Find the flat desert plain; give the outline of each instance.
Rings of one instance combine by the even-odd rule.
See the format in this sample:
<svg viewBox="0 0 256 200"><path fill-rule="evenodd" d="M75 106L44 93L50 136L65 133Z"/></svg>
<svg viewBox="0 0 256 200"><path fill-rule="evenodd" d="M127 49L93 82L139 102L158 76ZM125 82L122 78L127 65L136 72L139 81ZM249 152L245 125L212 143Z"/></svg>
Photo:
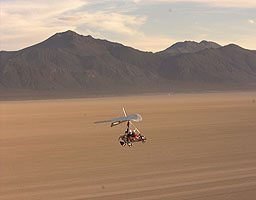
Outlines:
<svg viewBox="0 0 256 200"><path fill-rule="evenodd" d="M256 198L256 93L230 93L226 94L217 93L213 94L184 94L164 96L121 97L111 98L85 99L19 101L0 102L0 200L117 200L121 199L140 200L186 199L215 200L252 200ZM121 116L123 106L129 114L140 113L144 121L135 124L147 136L148 140L145 144L137 143L131 148L120 146L117 140L125 128L125 124L111 128L108 124L94 124L94 121L107 119Z"/></svg>

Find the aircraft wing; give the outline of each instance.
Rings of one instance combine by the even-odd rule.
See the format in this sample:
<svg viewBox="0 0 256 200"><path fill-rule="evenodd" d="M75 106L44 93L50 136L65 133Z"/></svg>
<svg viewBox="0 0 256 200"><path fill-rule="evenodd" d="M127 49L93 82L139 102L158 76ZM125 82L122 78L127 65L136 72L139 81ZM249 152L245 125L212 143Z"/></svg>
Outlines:
<svg viewBox="0 0 256 200"><path fill-rule="evenodd" d="M137 114L133 114L135 115L124 116L124 117L115 118L108 120L101 121L97 121L94 123L99 123L112 122L112 125L111 126L117 125L123 122L130 121L136 121L134 122L142 121L142 119L141 115Z"/></svg>

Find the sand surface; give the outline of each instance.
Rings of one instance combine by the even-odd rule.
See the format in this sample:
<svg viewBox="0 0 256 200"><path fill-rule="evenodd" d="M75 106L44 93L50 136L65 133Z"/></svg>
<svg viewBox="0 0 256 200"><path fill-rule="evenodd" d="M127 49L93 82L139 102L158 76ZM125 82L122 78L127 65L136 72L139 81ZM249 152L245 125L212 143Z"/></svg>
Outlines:
<svg viewBox="0 0 256 200"><path fill-rule="evenodd" d="M189 200L195 199L206 200L249 200L256 199L256 103L252 100L256 99L256 93L232 93L228 94L211 94L132 97L111 98L29 101L0 102L0 200L117 200L121 199L138 200L162 200L166 199ZM149 140L145 144L137 143L131 148L120 146L117 140L124 129L125 125L110 128L108 124L93 124L94 121L107 119L121 115L123 105L129 114L140 113L143 118L142 122L136 124Z"/></svg>

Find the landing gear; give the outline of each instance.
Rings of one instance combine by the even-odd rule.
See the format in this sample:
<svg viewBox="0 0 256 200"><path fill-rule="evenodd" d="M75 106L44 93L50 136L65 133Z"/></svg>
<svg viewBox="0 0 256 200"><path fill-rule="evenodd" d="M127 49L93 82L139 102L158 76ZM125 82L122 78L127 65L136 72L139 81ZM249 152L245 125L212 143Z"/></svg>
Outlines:
<svg viewBox="0 0 256 200"><path fill-rule="evenodd" d="M120 140L120 144L123 146L127 145L124 143L126 142L121 141Z"/></svg>
<svg viewBox="0 0 256 200"><path fill-rule="evenodd" d="M136 127L134 127L136 128L132 131L129 126L130 125L130 121L127 122L127 127L125 132L124 135L120 135L118 139L121 146L125 146L126 145L130 147L132 147L134 142L141 142L145 143L146 137L140 134L140 133ZM136 130L137 132L137 133L135 132Z"/></svg>

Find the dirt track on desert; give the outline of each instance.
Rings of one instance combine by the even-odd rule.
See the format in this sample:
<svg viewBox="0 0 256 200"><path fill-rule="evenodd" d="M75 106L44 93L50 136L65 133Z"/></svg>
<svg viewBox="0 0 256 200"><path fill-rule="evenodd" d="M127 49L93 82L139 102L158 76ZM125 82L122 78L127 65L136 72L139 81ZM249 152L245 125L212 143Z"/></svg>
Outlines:
<svg viewBox="0 0 256 200"><path fill-rule="evenodd" d="M241 93L217 94L203 94L133 97L86 99L54 100L0 102L0 200L117 200L121 199L140 200L186 199L215 200L251 200L256 198L256 102L256 93ZM140 113L144 121L135 124L147 136L148 140L145 144L136 143L132 148L120 146L117 140L124 129L125 125L110 128L108 124L94 124L93 121L108 119L122 115L122 107L125 107L129 114Z"/></svg>

